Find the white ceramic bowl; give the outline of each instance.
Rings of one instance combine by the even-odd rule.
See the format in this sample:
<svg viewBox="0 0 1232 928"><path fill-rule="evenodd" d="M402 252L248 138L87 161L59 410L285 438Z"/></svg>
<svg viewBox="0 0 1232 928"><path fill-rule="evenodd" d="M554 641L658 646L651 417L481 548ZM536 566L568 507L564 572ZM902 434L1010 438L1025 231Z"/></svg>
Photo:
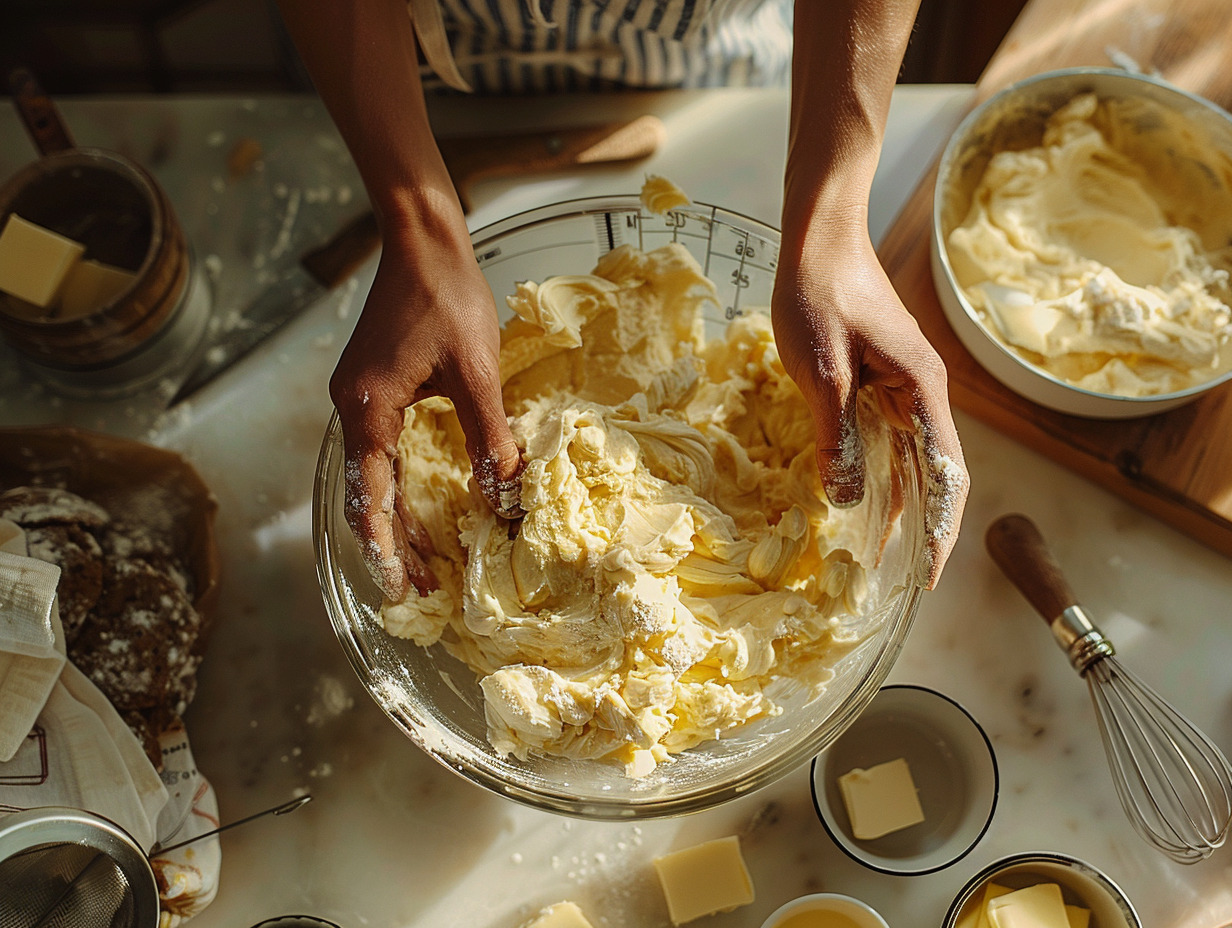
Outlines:
<svg viewBox="0 0 1232 928"><path fill-rule="evenodd" d="M1091 911L1091 928L1141 928L1142 924L1130 900L1123 890L1104 873L1085 861L1057 852L1032 852L1013 855L994 861L970 879L955 897L942 923L942 928L956 928L962 918L980 903L985 885L992 881L1016 890L1041 882L1059 883L1066 902L1084 907Z"/></svg>
<svg viewBox="0 0 1232 928"><path fill-rule="evenodd" d="M984 835L992 820L999 794L999 773L991 743L975 719L959 704L933 689L911 685L891 685L883 687L857 721L813 762L811 780L814 807L827 832L844 853L873 870L898 875L920 875L946 868L966 856ZM837 779L855 768L864 769L903 757L910 768L926 821L872 840L855 839Z"/></svg>
<svg viewBox="0 0 1232 928"><path fill-rule="evenodd" d="M483 787L530 805L587 818L618 819L667 815L706 808L762 786L801 765L834 740L857 717L880 688L904 642L923 590L917 581L925 554L922 471L910 436L900 436L894 465L903 476L904 509L879 566L871 573L871 605L866 614L844 617L843 623L868 635L863 644L841 660L824 694L810 703L799 686L779 700L783 713L745 725L716 740L680 754L642 779L628 779L615 764L535 756L525 761L498 754L488 742L481 690L473 672L437 646L427 649L386 634L378 620L381 596L368 574L344 517L341 431L335 415L328 427L319 457L314 492L314 537L319 581L334 631L361 681L396 726L436 760ZM718 285L722 302L706 328L719 333L745 307L769 306L779 234L767 225L700 203L657 217L643 211L636 196L569 201L513 217L473 234L475 253L500 307L516 281L539 280L555 274L588 273L602 254L623 241L649 249L673 240L685 243Z"/></svg>
<svg viewBox="0 0 1232 928"><path fill-rule="evenodd" d="M949 234L967 215L973 193L991 156L997 152L1038 146L1043 123L1054 111L1080 93L1093 92L1102 98L1127 98L1141 101L1150 117L1135 128L1141 133L1139 144L1158 144L1173 160L1176 173L1185 173L1200 197L1203 183L1225 192L1232 181L1227 171L1213 170L1171 154L1175 132L1184 131L1226 159L1232 156L1232 117L1213 103L1153 77L1112 69L1080 68L1047 72L1011 85L975 108L956 128L940 159L934 194L931 240L932 275L942 309L962 344L995 379L1022 396L1055 411L1088 418L1123 419L1157 413L1185 404L1232 379L1232 372L1181 391L1138 397L1128 397L1090 391L1068 383L1036 365L989 333L982 315L967 298L954 273L945 245Z"/></svg>
<svg viewBox="0 0 1232 928"><path fill-rule="evenodd" d="M793 899L776 909L762 924L761 928L793 928L793 926L822 925L828 924L820 916L831 915L839 916L846 920L838 923L853 928L889 928L888 924L880 914L869 905L851 896L834 893L813 893ZM814 914L820 917L814 920L807 917Z"/></svg>

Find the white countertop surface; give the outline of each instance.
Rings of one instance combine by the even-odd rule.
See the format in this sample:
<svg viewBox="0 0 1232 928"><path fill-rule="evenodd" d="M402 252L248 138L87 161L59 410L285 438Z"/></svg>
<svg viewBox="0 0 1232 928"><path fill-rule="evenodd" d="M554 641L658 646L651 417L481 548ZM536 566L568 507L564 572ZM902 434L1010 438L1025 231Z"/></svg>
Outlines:
<svg viewBox="0 0 1232 928"><path fill-rule="evenodd" d="M755 928L778 905L801 892L848 892L874 905L894 928L937 925L961 884L996 857L1027 850L1056 850L1088 860L1125 888L1148 928L1218 928L1232 923L1232 848L1190 868L1173 863L1135 836L1117 804L1086 690L1033 613L983 552L982 533L1005 511L1025 511L1043 528L1081 598L1130 664L1227 750L1232 747L1232 563L965 415L957 415L973 482L962 535L938 589L925 596L914 629L890 680L933 686L963 704L987 730L1000 763L1001 799L990 831L965 859L933 875L899 878L864 869L836 849L812 810L807 764L768 788L709 812L639 824L583 822L525 808L474 786L434 762L401 735L360 687L331 631L315 577L309 503L317 451L330 411L326 381L355 321L375 266L371 260L360 273L184 406L164 415L148 397L93 404L60 399L35 384L0 346L0 425L66 423L111 431L178 450L192 461L217 497L223 575L215 628L187 725L198 764L216 789L223 820L234 820L308 790L315 800L292 816L255 822L224 834L221 889L194 928L245 928L277 914L311 913L350 928L513 928L539 907L566 898L579 902L598 927L668 925L651 857L708 838L739 833L758 897L750 906L696 923L714 928ZM167 189L214 289L216 313L241 306L265 279L363 208L364 193L332 125L314 98L70 99L59 104L79 143L118 149L152 168ZM637 193L646 172L665 174L700 199L777 225L788 100L779 90L562 98L554 111L541 101L437 101L433 115L444 134L468 134L658 114L667 128L666 144L646 162L524 181L496 180L475 187L472 228L544 202L602 193ZM899 87L870 214L878 238L958 121L972 94L969 87ZM10 106L0 110L0 176L6 176L34 154ZM225 158L241 137L260 141L264 157L248 177L228 178Z"/></svg>

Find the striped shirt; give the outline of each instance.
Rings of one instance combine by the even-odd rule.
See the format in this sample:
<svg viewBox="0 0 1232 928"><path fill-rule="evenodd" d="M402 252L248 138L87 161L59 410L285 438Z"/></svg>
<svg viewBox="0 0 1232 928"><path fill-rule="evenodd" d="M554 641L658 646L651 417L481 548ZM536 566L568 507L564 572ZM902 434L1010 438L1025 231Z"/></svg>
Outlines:
<svg viewBox="0 0 1232 928"><path fill-rule="evenodd" d="M408 8L424 57L425 86L491 94L597 90L623 87L646 89L786 85L791 67L791 0L408 0Z"/></svg>

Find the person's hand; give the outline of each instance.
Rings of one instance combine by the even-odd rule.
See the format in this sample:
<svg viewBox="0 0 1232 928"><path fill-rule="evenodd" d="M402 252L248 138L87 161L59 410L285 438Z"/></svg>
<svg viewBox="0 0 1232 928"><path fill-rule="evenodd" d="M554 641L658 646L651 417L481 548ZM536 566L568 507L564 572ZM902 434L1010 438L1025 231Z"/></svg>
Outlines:
<svg viewBox="0 0 1232 928"><path fill-rule="evenodd" d="M439 395L452 399L463 431L477 484L494 511L508 518L521 514L519 497L520 453L510 431L502 402L499 375L499 331L494 300L469 248L469 239L453 247L432 236L385 233L380 264L362 313L330 381L330 393L342 425L345 457L345 515L373 577L387 598L400 602L412 587L421 595L438 587L427 560L433 549L425 529L401 501L395 482L394 461L405 408L428 396Z"/></svg>
<svg viewBox="0 0 1232 928"><path fill-rule="evenodd" d="M815 420L817 463L827 495L836 506L853 505L864 497L865 464L856 419L856 391L872 384L883 411L894 426L916 431L927 483L926 526L929 561L927 587L934 587L956 539L969 485L962 450L949 407L945 367L894 290L876 256L861 221L849 232L831 228L824 241L784 242L772 302L773 327L784 367L802 391Z"/></svg>

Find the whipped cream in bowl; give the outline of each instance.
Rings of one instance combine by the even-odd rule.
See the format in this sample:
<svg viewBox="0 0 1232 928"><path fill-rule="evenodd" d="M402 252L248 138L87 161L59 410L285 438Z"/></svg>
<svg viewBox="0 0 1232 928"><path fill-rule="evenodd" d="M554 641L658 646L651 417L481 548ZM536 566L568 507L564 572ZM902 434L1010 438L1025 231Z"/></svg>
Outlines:
<svg viewBox="0 0 1232 928"><path fill-rule="evenodd" d="M842 510L828 505L817 474L810 415L778 358L768 313L779 235L770 227L705 204L678 204L661 214L632 196L566 202L520 215L473 234L476 255L504 313L500 361L503 394L513 433L523 451L520 521L496 516L479 493L451 404L429 399L409 409L397 450L400 494L432 539L436 592L384 601L368 573L344 519L341 429L332 421L319 460L315 506L318 573L335 632L363 683L396 725L437 760L482 786L530 805L584 817L614 819L673 814L705 808L770 782L817 754L851 723L883 683L915 617L926 541L926 477L914 436L891 427L868 397L859 416L869 475L864 502Z"/></svg>
<svg viewBox="0 0 1232 928"><path fill-rule="evenodd" d="M940 302L959 339L987 371L1012 390L1053 410L1097 418L1127 418L1163 411L1192 400L1232 378L1232 119L1217 106L1158 79L1111 69L1072 69L1041 74L1005 89L976 108L959 126L942 156L934 197L932 268Z"/></svg>

